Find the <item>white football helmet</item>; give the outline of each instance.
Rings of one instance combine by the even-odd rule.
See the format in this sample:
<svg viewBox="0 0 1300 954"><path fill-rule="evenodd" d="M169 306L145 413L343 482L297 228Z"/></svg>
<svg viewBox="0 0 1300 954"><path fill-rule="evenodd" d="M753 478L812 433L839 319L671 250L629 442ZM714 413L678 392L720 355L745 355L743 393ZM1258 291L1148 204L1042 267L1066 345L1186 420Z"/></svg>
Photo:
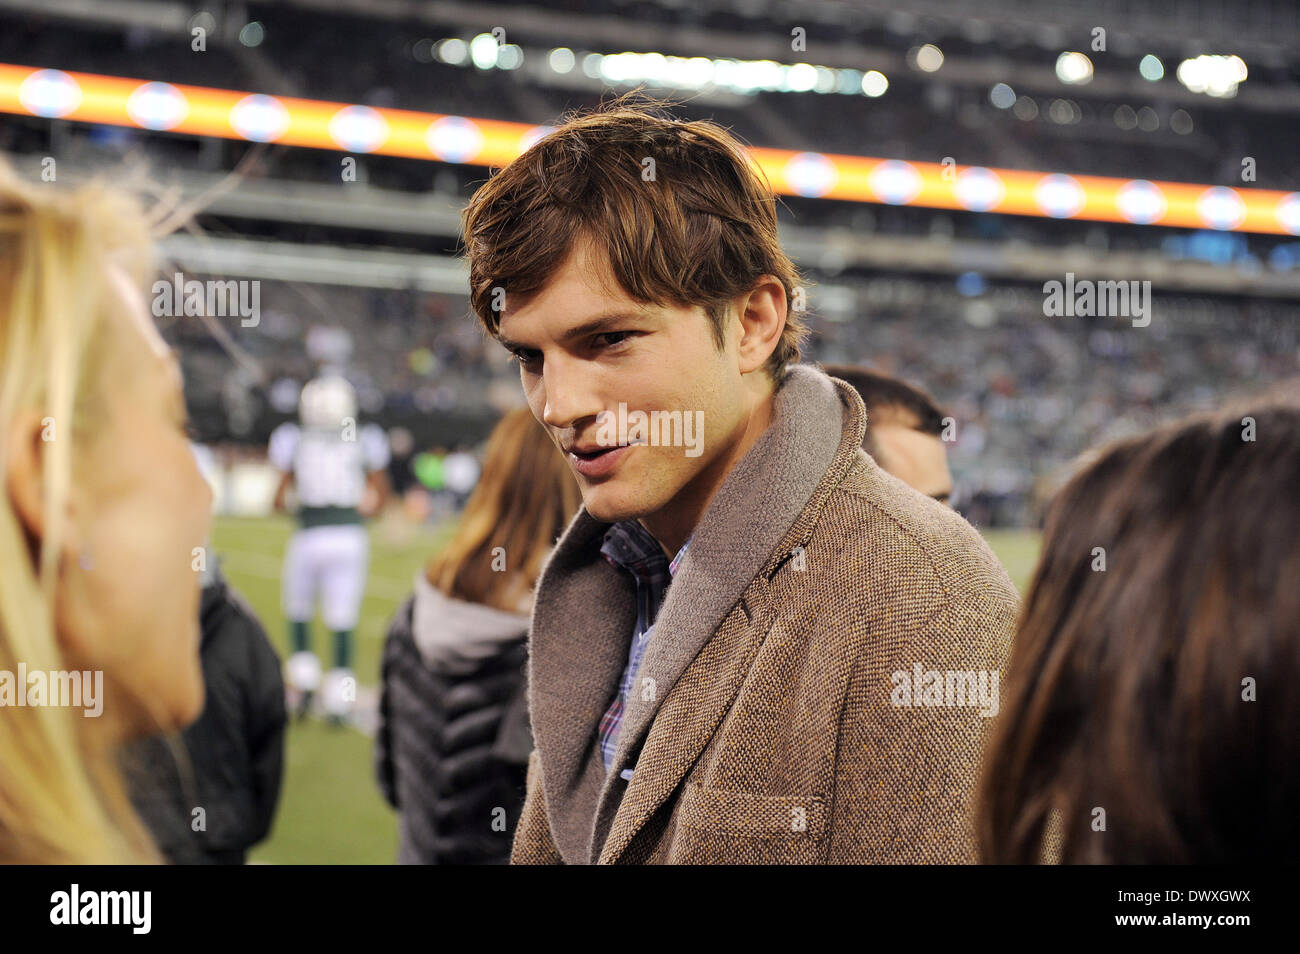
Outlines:
<svg viewBox="0 0 1300 954"><path fill-rule="evenodd" d="M357 411L357 398L355 390L345 378L335 375L326 375L312 380L303 387L299 402L299 415L302 426L307 429L337 431L343 426L344 419L349 418L355 419Z"/></svg>

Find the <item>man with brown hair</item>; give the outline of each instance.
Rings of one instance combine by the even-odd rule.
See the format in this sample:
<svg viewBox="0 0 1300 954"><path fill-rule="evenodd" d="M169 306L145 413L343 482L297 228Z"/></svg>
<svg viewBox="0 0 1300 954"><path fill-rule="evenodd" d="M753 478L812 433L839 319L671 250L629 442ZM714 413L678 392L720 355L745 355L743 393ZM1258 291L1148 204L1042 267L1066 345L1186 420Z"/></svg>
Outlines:
<svg viewBox="0 0 1300 954"><path fill-rule="evenodd" d="M959 516L884 473L862 450L865 408L853 388L797 361L806 326L789 304L802 297L797 270L779 246L774 195L734 139L714 123L677 121L624 100L566 122L481 186L463 215L472 305L481 323L518 359L527 403L571 462L585 502L542 570L530 630L529 705L536 744L512 854L515 863L774 863L953 862L975 860L971 807L986 720L975 706L943 700L942 670L997 676L1006 659L1018 598L986 543ZM914 673L939 676L939 692L899 693Z"/></svg>
<svg viewBox="0 0 1300 954"><path fill-rule="evenodd" d="M945 415L928 392L898 378L871 369L849 365L822 365L825 373L851 384L865 403L868 424L862 446L879 466L920 492L944 503L949 502L952 494L952 477L948 465L943 438L946 424Z"/></svg>

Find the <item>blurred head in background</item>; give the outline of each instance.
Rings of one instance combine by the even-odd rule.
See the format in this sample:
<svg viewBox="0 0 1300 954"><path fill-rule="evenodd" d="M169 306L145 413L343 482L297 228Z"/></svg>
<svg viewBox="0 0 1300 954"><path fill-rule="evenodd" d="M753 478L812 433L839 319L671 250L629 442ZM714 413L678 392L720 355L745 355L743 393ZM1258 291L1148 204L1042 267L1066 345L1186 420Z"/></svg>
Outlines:
<svg viewBox="0 0 1300 954"><path fill-rule="evenodd" d="M0 519L0 671L102 673L102 714L87 718L84 709L10 705L0 710L0 858L9 862L111 862L152 858L152 849L125 801L111 758L117 743L138 735L178 729L196 718L204 703L198 651L199 578L194 557L207 538L212 496L190 450L179 366L155 330L142 290L151 275L149 222L125 194L92 184L73 191L25 184L0 164L0 470L4 478Z"/></svg>
<svg viewBox="0 0 1300 954"><path fill-rule="evenodd" d="M832 376L844 380L858 391L866 407L868 423L862 446L882 468L922 493L945 503L950 501L953 481L947 461L945 444L942 439L944 414L929 393L900 379L864 368L847 365L824 365L822 369Z"/></svg>
<svg viewBox="0 0 1300 954"><path fill-rule="evenodd" d="M561 454L526 407L507 412L491 434L484 455L481 477L469 498L453 538L428 567L427 580L449 596L511 612L527 612L543 562L581 504L580 492Z"/></svg>
<svg viewBox="0 0 1300 954"><path fill-rule="evenodd" d="M1257 404L1242 412L1193 419L1112 445L1065 487L1048 512L1041 558L1025 601L997 727L987 755L979 829L984 858L995 863L1037 862L1050 812L1058 812L1063 863L1213 864L1300 860L1300 827L1295 810L1300 791L1300 632L1300 404Z"/></svg>

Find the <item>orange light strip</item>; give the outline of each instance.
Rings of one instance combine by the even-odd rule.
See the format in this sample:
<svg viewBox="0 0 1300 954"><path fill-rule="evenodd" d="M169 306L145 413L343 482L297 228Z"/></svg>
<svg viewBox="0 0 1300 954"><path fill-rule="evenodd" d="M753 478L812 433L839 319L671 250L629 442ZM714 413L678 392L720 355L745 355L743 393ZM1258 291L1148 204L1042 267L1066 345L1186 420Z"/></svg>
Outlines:
<svg viewBox="0 0 1300 954"><path fill-rule="evenodd" d="M288 97L0 64L0 112L212 137L497 167L506 165L552 127ZM1300 235L1300 193L1196 184L1049 173L760 148L749 150L778 193L809 197L1030 216L1231 231Z"/></svg>

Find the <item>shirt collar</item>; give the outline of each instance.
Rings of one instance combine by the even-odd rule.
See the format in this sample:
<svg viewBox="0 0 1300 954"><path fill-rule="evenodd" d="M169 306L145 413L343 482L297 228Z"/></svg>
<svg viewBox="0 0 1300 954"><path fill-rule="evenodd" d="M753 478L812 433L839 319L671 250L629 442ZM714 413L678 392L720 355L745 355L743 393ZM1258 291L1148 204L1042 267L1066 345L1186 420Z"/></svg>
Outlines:
<svg viewBox="0 0 1300 954"><path fill-rule="evenodd" d="M604 536L601 552L610 564L628 571L639 579L649 579L657 575L662 576L666 567L669 576L675 574L691 542L689 537L670 563L659 541L636 519L620 521L610 526Z"/></svg>

